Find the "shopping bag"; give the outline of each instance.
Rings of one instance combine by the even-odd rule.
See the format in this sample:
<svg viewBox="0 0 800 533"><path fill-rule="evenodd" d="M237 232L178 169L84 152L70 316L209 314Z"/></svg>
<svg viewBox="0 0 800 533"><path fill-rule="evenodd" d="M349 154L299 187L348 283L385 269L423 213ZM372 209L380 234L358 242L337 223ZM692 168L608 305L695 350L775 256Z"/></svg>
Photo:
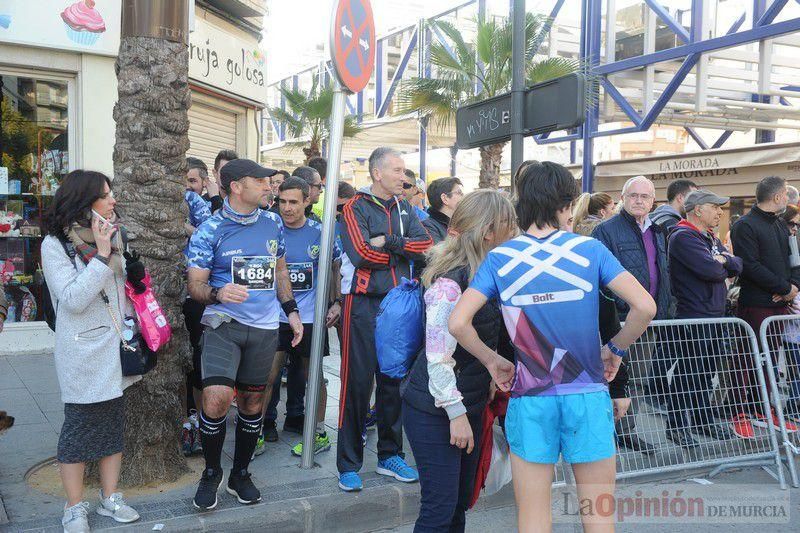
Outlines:
<svg viewBox="0 0 800 533"><path fill-rule="evenodd" d="M156 299L152 289L150 274L146 273L142 282L146 287L143 292L137 293L135 288L130 282L126 282L125 291L134 308L137 315L139 330L148 348L155 352L170 340L172 331L160 305Z"/></svg>
<svg viewBox="0 0 800 533"><path fill-rule="evenodd" d="M509 447L504 433L502 429L499 425L492 425L493 437L491 462L484 485L484 494L488 496L494 494L500 490L512 480L512 473Z"/></svg>
<svg viewBox="0 0 800 533"><path fill-rule="evenodd" d="M400 284L391 290L382 301L376 318L375 339L379 370L388 377L399 379L407 374L416 356L423 346L424 338L424 307L419 281L402 278Z"/></svg>

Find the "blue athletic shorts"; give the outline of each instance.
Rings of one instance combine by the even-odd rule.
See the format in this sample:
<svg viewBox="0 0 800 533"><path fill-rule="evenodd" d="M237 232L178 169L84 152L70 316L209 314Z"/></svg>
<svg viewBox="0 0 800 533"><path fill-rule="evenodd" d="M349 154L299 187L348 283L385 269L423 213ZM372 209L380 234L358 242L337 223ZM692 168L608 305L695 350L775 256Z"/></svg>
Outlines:
<svg viewBox="0 0 800 533"><path fill-rule="evenodd" d="M612 457L616 451L612 401L607 391L549 396L529 396L513 398L509 402L505 424L507 438L512 452L529 463L556 464L561 454L565 462L572 464L598 461Z"/></svg>

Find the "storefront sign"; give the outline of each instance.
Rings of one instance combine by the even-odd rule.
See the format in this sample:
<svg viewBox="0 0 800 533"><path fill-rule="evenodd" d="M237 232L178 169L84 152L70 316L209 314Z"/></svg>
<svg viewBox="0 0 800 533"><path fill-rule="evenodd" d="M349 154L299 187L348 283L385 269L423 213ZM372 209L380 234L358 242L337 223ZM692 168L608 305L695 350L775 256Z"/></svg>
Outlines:
<svg viewBox="0 0 800 533"><path fill-rule="evenodd" d="M198 17L195 21L194 31L190 34L190 44L189 75L191 79L221 90L236 96L240 96L264 105L266 101L265 55L257 43L249 43L214 27Z"/></svg>
<svg viewBox="0 0 800 533"><path fill-rule="evenodd" d="M119 50L121 17L121 0L0 0L0 43L10 43L103 55L116 56Z"/></svg>

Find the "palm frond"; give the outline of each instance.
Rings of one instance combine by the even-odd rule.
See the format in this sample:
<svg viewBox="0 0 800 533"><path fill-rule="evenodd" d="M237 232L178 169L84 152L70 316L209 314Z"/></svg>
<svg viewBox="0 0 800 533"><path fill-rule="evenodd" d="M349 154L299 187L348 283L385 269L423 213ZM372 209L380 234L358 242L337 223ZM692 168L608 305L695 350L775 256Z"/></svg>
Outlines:
<svg viewBox="0 0 800 533"><path fill-rule="evenodd" d="M528 66L526 76L526 81L528 85L532 85L564 76L581 71L581 62L577 60L560 57L552 57L541 61L533 62Z"/></svg>
<svg viewBox="0 0 800 533"><path fill-rule="evenodd" d="M344 122L343 135L346 138L350 138L355 136L364 129L357 123L356 117L352 115L345 116Z"/></svg>
<svg viewBox="0 0 800 533"><path fill-rule="evenodd" d="M457 76L475 79L476 75L474 58L470 58L470 61L466 65L460 61L457 57L453 57L447 49L441 44L437 42L430 47L430 54L431 64L438 69L438 73L442 76Z"/></svg>
<svg viewBox="0 0 800 533"><path fill-rule="evenodd" d="M282 109L279 107L269 107L268 111L271 117L277 122L285 124L291 136L298 137L303 134L304 124L302 120L294 116L290 111Z"/></svg>
<svg viewBox="0 0 800 533"><path fill-rule="evenodd" d="M450 22L444 21L437 21L432 23L440 30L453 46L453 50L460 64L465 72L475 72L476 62L475 54L472 47L465 42L460 30Z"/></svg>

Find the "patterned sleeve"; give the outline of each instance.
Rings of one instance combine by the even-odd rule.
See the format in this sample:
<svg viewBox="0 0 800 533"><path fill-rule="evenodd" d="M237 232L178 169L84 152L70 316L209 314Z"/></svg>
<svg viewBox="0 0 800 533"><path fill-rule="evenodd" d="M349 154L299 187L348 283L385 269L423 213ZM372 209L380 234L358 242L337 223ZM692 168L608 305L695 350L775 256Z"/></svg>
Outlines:
<svg viewBox="0 0 800 533"><path fill-rule="evenodd" d="M454 281L446 278L439 278L425 293L426 315L426 353L429 378L429 390L434 399L435 405L446 410L450 420L467 412L463 404L463 396L457 388L456 376L454 372L455 362L453 357L457 344L456 340L448 331L448 319L461 294L460 286Z"/></svg>
<svg viewBox="0 0 800 533"><path fill-rule="evenodd" d="M189 224L196 228L213 215L208 205L202 197L193 191L186 191L185 197L189 210Z"/></svg>
<svg viewBox="0 0 800 533"><path fill-rule="evenodd" d="M191 237L187 249L187 266L190 268L197 268L205 270L211 270L214 256L213 236L216 226L212 221L208 221L199 226Z"/></svg>

